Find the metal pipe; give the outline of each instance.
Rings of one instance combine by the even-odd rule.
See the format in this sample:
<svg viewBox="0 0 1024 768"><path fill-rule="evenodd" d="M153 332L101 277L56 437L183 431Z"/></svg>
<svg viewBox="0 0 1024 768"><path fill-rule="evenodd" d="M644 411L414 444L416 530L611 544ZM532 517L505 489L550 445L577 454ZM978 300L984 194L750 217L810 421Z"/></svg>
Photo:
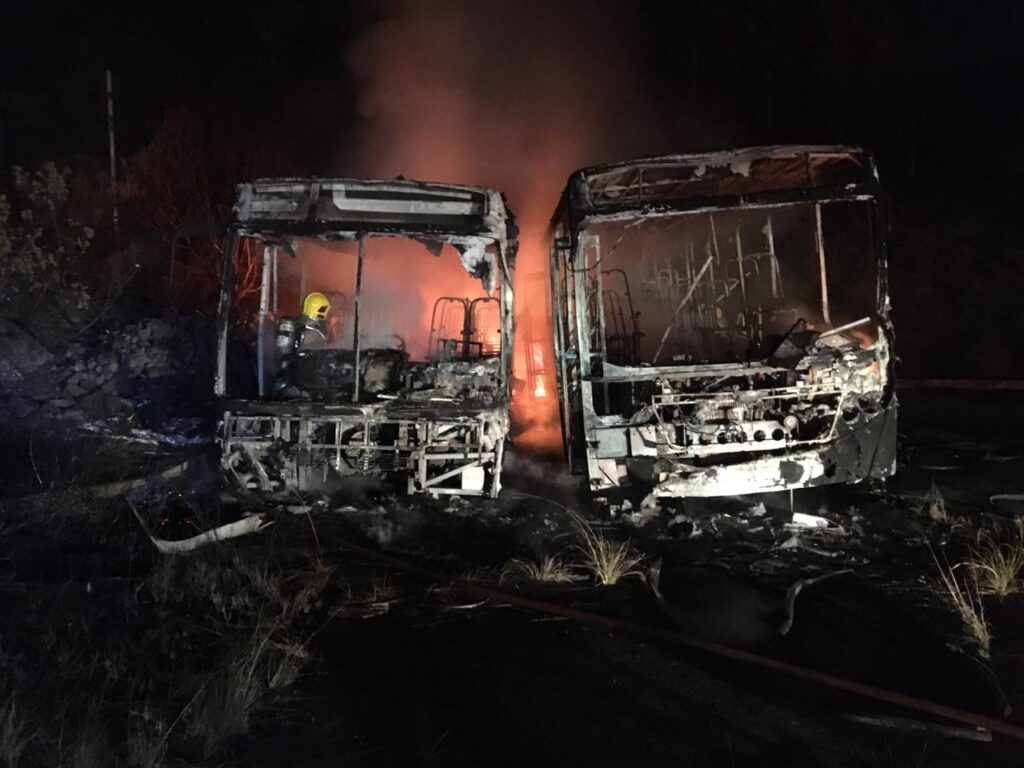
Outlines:
<svg viewBox="0 0 1024 768"><path fill-rule="evenodd" d="M603 373L603 367L607 362L607 333L604 300L603 275L600 265L602 263L600 239L595 236L593 243L595 256L594 271L594 293L592 294L597 306L597 316L598 330L597 342ZM609 407L609 391L608 384L603 384L603 401L602 405L606 412Z"/></svg>
<svg viewBox="0 0 1024 768"><path fill-rule="evenodd" d="M741 226L737 225L735 229L735 238L738 273L741 292L744 302L747 300L747 294L745 280L745 274L744 257L742 245Z"/></svg>
<svg viewBox="0 0 1024 768"><path fill-rule="evenodd" d="M765 231L770 257L770 269L772 296L774 298L779 298L782 294L780 288L780 282L779 278L781 277L775 250L774 235L772 214L767 215L767 223Z"/></svg>
<svg viewBox="0 0 1024 768"><path fill-rule="evenodd" d="M501 362L499 369L499 380L504 388L510 387L510 378L514 355L511 331L514 326L515 278L514 271L510 270L504 249L500 245L496 245L501 267L501 279L499 287L500 306Z"/></svg>
<svg viewBox="0 0 1024 768"><path fill-rule="evenodd" d="M271 275L272 296L271 301L273 316L275 320L279 318L280 314L279 301L278 268L279 254L277 248L274 248Z"/></svg>
<svg viewBox="0 0 1024 768"><path fill-rule="evenodd" d="M660 341L659 346L652 360L652 364L656 363L680 312L689 301L705 272L712 265L713 257L709 256L691 284L687 292L677 307L672 319L666 328Z"/></svg>
<svg viewBox="0 0 1024 768"><path fill-rule="evenodd" d="M573 467L574 458L571 447L570 430L568 368L565 357L566 337L571 316L567 305L568 282L568 265L564 263L563 248L559 245L560 239L556 237L553 241L549 253L551 293L552 321L554 328L554 357L560 401L560 419L564 446L569 467ZM532 344L532 333L528 338L528 344ZM532 353L528 348L527 357Z"/></svg>
<svg viewBox="0 0 1024 768"><path fill-rule="evenodd" d="M266 321L269 305L271 274L271 269L270 265L273 251L272 247L264 244L263 253L263 263L262 267L260 300L257 331L257 359L258 391L260 398L266 397Z"/></svg>
<svg viewBox="0 0 1024 768"><path fill-rule="evenodd" d="M819 260L820 279L821 285L822 315L824 323L831 326L827 280L826 262L823 238L821 214L821 203L815 203L816 227L816 243Z"/></svg>
<svg viewBox="0 0 1024 768"><path fill-rule="evenodd" d="M361 297L363 269L365 254L365 235L360 233L358 239L358 253L354 318L354 338L353 342L354 350L354 379L353 402L358 402L360 393L360 359L361 347L359 330L360 322Z"/></svg>
<svg viewBox="0 0 1024 768"><path fill-rule="evenodd" d="M716 265L723 266L723 275L724 296L730 296L730 289L727 271L722 264L716 228L713 214L709 214L710 229L715 260ZM712 273L712 285L714 281L714 273Z"/></svg>
<svg viewBox="0 0 1024 768"><path fill-rule="evenodd" d="M841 333L870 323L872 319L869 317L865 317L829 330L822 333L817 337L817 340Z"/></svg>

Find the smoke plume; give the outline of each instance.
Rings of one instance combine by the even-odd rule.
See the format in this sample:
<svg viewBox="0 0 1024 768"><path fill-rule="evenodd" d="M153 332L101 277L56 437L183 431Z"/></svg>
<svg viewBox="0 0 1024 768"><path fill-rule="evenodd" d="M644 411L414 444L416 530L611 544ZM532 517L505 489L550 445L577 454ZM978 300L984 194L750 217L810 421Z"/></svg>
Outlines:
<svg viewBox="0 0 1024 768"><path fill-rule="evenodd" d="M551 362L551 332L542 308L548 306L546 229L569 172L585 165L669 150L658 109L646 94L636 52L631 47L626 6L592 2L517 2L397 0L386 5L381 19L349 50L348 65L357 82L362 123L352 144L342 149L342 165L353 174L475 184L504 190L522 228L516 279L517 322L516 375L522 378L526 351L523 314L529 308L534 336L543 338ZM535 399L521 393L514 404L519 444L546 450L558 445L560 435L553 372L549 366L548 398Z"/></svg>

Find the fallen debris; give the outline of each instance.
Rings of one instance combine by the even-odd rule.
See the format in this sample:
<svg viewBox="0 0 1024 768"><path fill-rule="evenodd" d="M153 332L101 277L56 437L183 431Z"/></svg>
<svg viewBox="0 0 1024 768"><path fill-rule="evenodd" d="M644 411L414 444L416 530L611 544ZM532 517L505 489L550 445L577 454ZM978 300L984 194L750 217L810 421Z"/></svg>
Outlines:
<svg viewBox="0 0 1024 768"><path fill-rule="evenodd" d="M889 716L866 714L847 714L846 718L852 721L871 726L911 733L920 732L931 733L941 736L988 743L992 741L992 734L990 730L979 727L961 727L932 722Z"/></svg>
<svg viewBox="0 0 1024 768"><path fill-rule="evenodd" d="M682 513L677 513L668 523L669 530L682 526L690 525L686 538L696 538L702 535L703 529L699 521Z"/></svg>
<svg viewBox="0 0 1024 768"><path fill-rule="evenodd" d="M791 522L788 527L825 529L829 528L831 524L829 520L823 517L801 512L793 512Z"/></svg>
<svg viewBox="0 0 1024 768"><path fill-rule="evenodd" d="M994 503L998 501L1005 501L1024 502L1024 493L1002 493L989 496L990 503Z"/></svg>
<svg viewBox="0 0 1024 768"><path fill-rule="evenodd" d="M622 510L622 516L624 520L634 527L642 527L659 518L661 514L660 508L653 506L642 507L634 511L627 500L623 505Z"/></svg>
<svg viewBox="0 0 1024 768"><path fill-rule="evenodd" d="M767 511L764 502L758 502L758 503L748 508L745 512L746 515L753 517L762 517L766 515Z"/></svg>
<svg viewBox="0 0 1024 768"><path fill-rule="evenodd" d="M263 515L253 515L234 522L222 525L186 539L171 541L157 538L152 535L135 506L129 501L129 505L140 525L157 550L163 554L186 554L197 550L210 544L243 536L258 532L272 525L273 521L265 521Z"/></svg>
<svg viewBox="0 0 1024 768"><path fill-rule="evenodd" d="M812 578L800 579L793 583L787 591L785 603L786 617L779 629L779 634L784 636L788 634L793 625L795 614L795 602L797 597L804 588L824 580L841 574L852 573L851 569L844 569Z"/></svg>

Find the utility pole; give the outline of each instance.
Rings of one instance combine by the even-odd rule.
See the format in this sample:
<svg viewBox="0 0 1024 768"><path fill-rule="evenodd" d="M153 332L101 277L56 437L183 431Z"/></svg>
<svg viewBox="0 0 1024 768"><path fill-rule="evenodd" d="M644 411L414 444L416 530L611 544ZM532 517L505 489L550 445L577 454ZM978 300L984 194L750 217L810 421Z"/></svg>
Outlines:
<svg viewBox="0 0 1024 768"><path fill-rule="evenodd" d="M106 73L107 114L109 153L110 190L112 206L112 219L115 243L118 238L118 212L115 141L114 122L114 108L112 78L111 69L107 68Z"/></svg>

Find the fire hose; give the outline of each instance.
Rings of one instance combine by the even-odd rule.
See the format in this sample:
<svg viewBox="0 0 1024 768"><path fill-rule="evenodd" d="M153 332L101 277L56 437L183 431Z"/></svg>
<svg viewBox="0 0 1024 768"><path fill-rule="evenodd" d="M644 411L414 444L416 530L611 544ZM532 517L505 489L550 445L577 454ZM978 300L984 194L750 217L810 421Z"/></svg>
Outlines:
<svg viewBox="0 0 1024 768"><path fill-rule="evenodd" d="M1024 727L996 718L927 700L761 655L684 633L541 600L458 579L347 539L334 538L334 542L343 549L396 570L434 583L446 583L459 592L535 612L610 630L624 631L697 650L742 664L774 671L802 680L929 715L943 718L964 725L1024 741ZM238 523L234 523L181 542L166 542L150 537L159 550L167 554L181 554L212 542L236 537L261 530L271 523L263 514L256 514ZM141 525L142 520L137 511L132 508Z"/></svg>
<svg viewBox="0 0 1024 768"><path fill-rule="evenodd" d="M583 624L628 632L698 650L739 663L771 670L802 680L963 724L1024 741L1024 727L1006 721L793 664L676 631L643 624L541 600L450 577L372 548L347 540L337 542L344 549L402 572L430 581L450 584L452 588L465 594L488 599L535 612L567 619Z"/></svg>

